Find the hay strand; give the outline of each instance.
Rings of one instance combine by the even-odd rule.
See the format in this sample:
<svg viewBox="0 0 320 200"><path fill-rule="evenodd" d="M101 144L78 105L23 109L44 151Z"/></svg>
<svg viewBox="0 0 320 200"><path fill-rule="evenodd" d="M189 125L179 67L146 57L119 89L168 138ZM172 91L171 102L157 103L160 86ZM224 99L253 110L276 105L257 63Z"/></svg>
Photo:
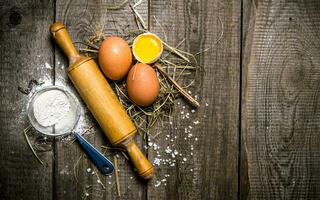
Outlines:
<svg viewBox="0 0 320 200"><path fill-rule="evenodd" d="M28 127L23 130L25 139L26 139L28 145L32 152L36 158L40 163L40 164L44 166L44 163L43 162L39 157L35 151L31 143L27 134L30 129L31 129L31 125L28 126Z"/></svg>
<svg viewBox="0 0 320 200"><path fill-rule="evenodd" d="M119 181L118 166L118 159L116 154L114 157L115 174L115 178L117 193L118 197L121 197L120 185Z"/></svg>
<svg viewBox="0 0 320 200"><path fill-rule="evenodd" d="M155 66L169 81L173 84L183 97L185 97L191 104L192 105L195 107L199 107L200 105L197 100L196 100L190 95L172 78L168 75L160 65L161 64L155 64Z"/></svg>
<svg viewBox="0 0 320 200"><path fill-rule="evenodd" d="M132 5L129 5L133 12L135 16L144 30L147 30L148 29L142 17L141 16Z"/></svg>
<svg viewBox="0 0 320 200"><path fill-rule="evenodd" d="M78 168L80 161L82 158L84 154L81 154L74 165L73 168L74 177L77 183L78 183L78 177L77 179L78 175Z"/></svg>
<svg viewBox="0 0 320 200"><path fill-rule="evenodd" d="M94 170L94 175L95 175L97 179L97 183L100 184L103 189L106 189L106 187L102 182L99 175L98 176L97 170Z"/></svg>

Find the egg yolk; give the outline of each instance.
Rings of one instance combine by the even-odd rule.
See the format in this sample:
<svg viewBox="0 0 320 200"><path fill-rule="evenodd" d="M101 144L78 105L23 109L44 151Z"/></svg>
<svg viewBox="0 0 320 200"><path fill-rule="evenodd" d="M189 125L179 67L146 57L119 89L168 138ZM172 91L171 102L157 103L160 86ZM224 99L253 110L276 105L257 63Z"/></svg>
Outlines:
<svg viewBox="0 0 320 200"><path fill-rule="evenodd" d="M160 52L161 52L161 41L159 41L159 39L152 35L140 35L142 36L138 37L135 43L133 51L134 51L135 55L139 58L141 62L145 63L149 63L153 61L158 57Z"/></svg>

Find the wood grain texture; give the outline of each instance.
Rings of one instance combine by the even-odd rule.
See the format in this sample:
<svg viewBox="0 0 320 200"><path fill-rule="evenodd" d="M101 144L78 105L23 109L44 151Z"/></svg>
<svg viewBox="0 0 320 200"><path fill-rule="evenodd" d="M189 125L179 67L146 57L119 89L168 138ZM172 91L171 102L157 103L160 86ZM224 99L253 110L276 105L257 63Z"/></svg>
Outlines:
<svg viewBox="0 0 320 200"><path fill-rule="evenodd" d="M320 1L257 1L256 8L256 15L250 59L248 67L246 98L246 129L244 141L248 159L248 170L250 185L250 199L319 199L320 194L320 153L319 124L320 116L319 103L320 65L319 49L320 45L319 41Z"/></svg>
<svg viewBox="0 0 320 200"><path fill-rule="evenodd" d="M56 6L56 20L64 23L71 37L74 42L84 41L89 36L91 36L102 27L107 36L116 35L123 35L129 30L136 29L133 16L128 4L119 10L107 10L107 7L122 1L89 1L83 0L81 1L57 1ZM117 199L115 180L114 175L106 177L97 172L106 188L104 189L97 181L97 177L87 172L87 168L96 169L89 159L85 158L80 160L77 169L77 181L75 178L73 168L75 164L83 153L77 144L69 145L57 140L56 147L56 173L55 177L56 183L56 199L79 199L83 198L94 199ZM134 171L130 161L126 160L118 150L108 150L106 154L109 159L113 162L113 156L119 153L119 178L121 194L121 199L145 199L146 188L143 182L139 179ZM100 145L111 146L107 139L83 103L82 108L84 113L83 126L87 127L94 126L94 134L86 138L95 146L101 150ZM56 58L56 67L55 71L56 77L56 84L60 85L64 85L74 90L72 84L67 77L66 70L68 63L61 50L57 47ZM147 21L148 7L147 1L145 1L138 7L144 12L141 12L142 17ZM136 141L141 148L144 144L144 140L142 135L136 135ZM76 47L84 47L76 43ZM89 196L85 197L86 192Z"/></svg>
<svg viewBox="0 0 320 200"><path fill-rule="evenodd" d="M243 136L246 131L246 116L241 113L245 113L246 107L246 93L247 85L248 65L250 61L252 41L253 37L255 21L256 17L255 15L256 7L256 2L253 0L243 0L242 3L242 36L241 46L242 50L241 55L241 112L240 116L241 118L241 122L240 143L240 155L239 178L239 199L250 199L249 195L250 187L248 173L248 165L247 154L245 146L244 136Z"/></svg>
<svg viewBox="0 0 320 200"><path fill-rule="evenodd" d="M0 53L1 57L0 64L0 132L1 139L0 146L0 199L52 199L53 186L52 183L52 165L53 151L49 151L38 154L45 164L43 167L32 154L22 132L29 124L26 114L26 105L29 98L25 95L18 91L18 86L26 88L30 80L44 81L48 84L52 83L53 79L53 68L45 68L45 62L52 66L53 62L53 49L48 34L42 31L53 21L54 14L52 1L1 1L0 6L0 23L1 27L0 34L1 43Z"/></svg>
<svg viewBox="0 0 320 200"><path fill-rule="evenodd" d="M240 1L197 1L179 0L177 1L151 1L150 8L150 25L151 31L157 33L163 38L167 38L167 42L174 46L185 39L181 48L192 53L196 53L209 47L213 47L198 57L198 62L204 68L205 73L195 73L195 86L190 88L192 95L197 95L201 106L194 114L188 103L182 100L175 107L171 120L157 125L153 133L161 132L157 138L150 141L157 143L164 150L167 146L179 152L174 166L162 163L156 169L156 177L148 188L148 199L236 199L238 188L238 139L239 117L240 49ZM153 160L158 157L156 152L150 148L148 156ZM218 44L214 45L221 33L222 29L219 18L223 24L223 37ZM185 84L190 83L191 79L184 79L178 81ZM167 159L171 156L161 154L161 159ZM188 133L184 133L186 128L193 135L188 138ZM189 118L184 118L187 112L191 114ZM158 186L158 184L162 179L167 179ZM197 121L201 122L197 125L193 124ZM153 16L158 20L158 24Z"/></svg>
<svg viewBox="0 0 320 200"><path fill-rule="evenodd" d="M156 166L154 179L148 183L141 181L132 169L132 165L116 150L108 150L105 155L113 161L113 155L119 154L121 198L117 197L114 176L104 177L98 172L105 189L97 181L97 176L87 172L88 168L96 170L92 162L85 157L79 159L83 152L77 144L58 138L52 143L48 140L49 151L38 152L45 165L41 165L32 154L23 136L23 129L28 126L25 107L29 97L19 92L18 86L26 88L31 79L43 81L48 85L63 85L76 93L65 72L69 62L50 37L49 26L54 20L63 21L75 42L82 41L104 25L104 31L109 35L125 35L136 27L128 2L121 10L105 10L109 6L122 0L104 0L0 1L0 40L0 128L0 167L0 199L179 199L320 199L320 148L319 129L320 113L319 109L320 61L319 51L320 47L320 2L313 0L294 1L290 0L235 0L231 1L213 0L166 0L162 1L146 0L137 8L145 20L149 22L150 30L174 46L185 39L181 48L194 54L213 46L210 50L197 56L197 60L206 72L194 72L195 85L188 89L196 96L202 106L194 113L186 101L179 99L169 120L157 124L150 134L159 134L155 139L150 136L150 142L160 145L160 150L147 149L151 161L159 158L175 160L174 166L161 162L160 166ZM91 115L81 101L84 115L81 122L82 129L94 126L92 135L85 137L99 149L101 145L111 146ZM168 147L179 152L174 159L164 151ZM141 148L146 145L143 135L138 135L136 140ZM214 45L222 30L219 18L223 24L223 36L218 44ZM193 80L182 78L178 83L187 84ZM192 134L189 138L185 128ZM76 42L76 47L83 47ZM184 117L189 113L189 118Z"/></svg>

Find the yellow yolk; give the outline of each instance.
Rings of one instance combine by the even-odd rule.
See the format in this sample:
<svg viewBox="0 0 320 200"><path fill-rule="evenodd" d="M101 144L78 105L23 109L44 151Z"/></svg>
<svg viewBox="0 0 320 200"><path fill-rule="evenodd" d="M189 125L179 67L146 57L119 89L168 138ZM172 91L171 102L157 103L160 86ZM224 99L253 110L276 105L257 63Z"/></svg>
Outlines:
<svg viewBox="0 0 320 200"><path fill-rule="evenodd" d="M162 50L162 46L161 42L158 38L153 35L149 34L144 34L146 35L141 35L137 37L133 47L133 51L138 60L143 63L150 63L155 61L155 59L157 59Z"/></svg>

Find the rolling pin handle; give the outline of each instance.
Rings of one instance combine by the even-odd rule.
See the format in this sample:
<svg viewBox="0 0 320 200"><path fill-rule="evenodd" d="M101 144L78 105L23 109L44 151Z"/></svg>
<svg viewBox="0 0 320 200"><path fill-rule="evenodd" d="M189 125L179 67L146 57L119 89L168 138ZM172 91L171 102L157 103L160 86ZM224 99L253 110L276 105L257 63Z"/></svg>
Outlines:
<svg viewBox="0 0 320 200"><path fill-rule="evenodd" d="M133 163L136 168L139 175L141 177L144 179L148 179L152 178L154 171L153 167L146 157L144 155L140 150L136 144L134 140L131 140L126 146L127 151Z"/></svg>
<svg viewBox="0 0 320 200"><path fill-rule="evenodd" d="M62 23L58 22L56 22L50 26L50 31L52 34L55 40L68 57L70 62L70 64L76 61L76 59L80 56L77 50L74 46L67 31L65 27Z"/></svg>

